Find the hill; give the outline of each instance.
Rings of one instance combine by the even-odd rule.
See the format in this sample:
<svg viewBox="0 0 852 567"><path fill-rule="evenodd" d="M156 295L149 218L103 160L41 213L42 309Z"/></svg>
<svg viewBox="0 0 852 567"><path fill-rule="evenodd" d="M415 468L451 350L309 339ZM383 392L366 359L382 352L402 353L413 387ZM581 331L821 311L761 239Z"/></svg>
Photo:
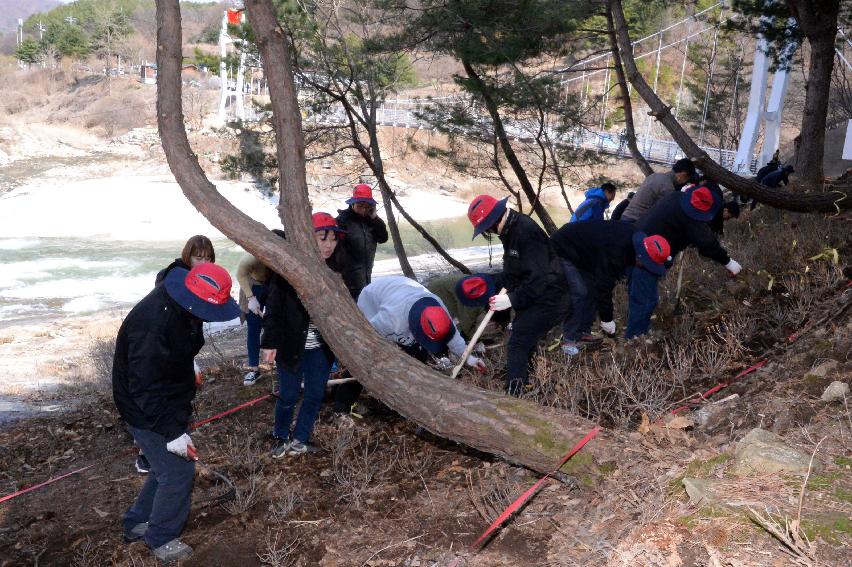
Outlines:
<svg viewBox="0 0 852 567"><path fill-rule="evenodd" d="M18 0L0 0L0 32L4 33L9 32L14 32L19 18L25 20L31 15L40 12L46 12L61 4L58 0L29 0L25 2Z"/></svg>

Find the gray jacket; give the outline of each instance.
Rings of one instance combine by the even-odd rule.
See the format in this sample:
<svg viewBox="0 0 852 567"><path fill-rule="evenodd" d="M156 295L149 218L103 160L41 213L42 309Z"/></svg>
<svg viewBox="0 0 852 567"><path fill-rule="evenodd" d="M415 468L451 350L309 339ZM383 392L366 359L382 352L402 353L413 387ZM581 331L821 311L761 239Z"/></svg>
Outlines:
<svg viewBox="0 0 852 567"><path fill-rule="evenodd" d="M676 190L675 179L675 174L672 170L667 172L650 174L643 182L637 190L629 205L622 214L622 220L637 221L655 205L660 199Z"/></svg>

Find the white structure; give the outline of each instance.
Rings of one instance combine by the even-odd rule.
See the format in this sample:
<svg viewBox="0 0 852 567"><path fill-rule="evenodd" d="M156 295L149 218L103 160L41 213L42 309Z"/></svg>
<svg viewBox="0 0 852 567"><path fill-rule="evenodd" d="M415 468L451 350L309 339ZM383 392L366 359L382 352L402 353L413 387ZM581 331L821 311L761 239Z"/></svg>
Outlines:
<svg viewBox="0 0 852 567"><path fill-rule="evenodd" d="M227 108L229 104L233 105L235 110L234 115L236 119L246 120L243 93L243 89L245 69L245 52L241 53L236 80L230 80L225 60L227 53L228 44L233 44L234 40L228 35L229 11L231 16L236 12L242 17L242 10L230 9L224 12L219 36L220 60L219 69L221 85L221 90L218 117L221 122L225 122L227 118Z"/></svg>

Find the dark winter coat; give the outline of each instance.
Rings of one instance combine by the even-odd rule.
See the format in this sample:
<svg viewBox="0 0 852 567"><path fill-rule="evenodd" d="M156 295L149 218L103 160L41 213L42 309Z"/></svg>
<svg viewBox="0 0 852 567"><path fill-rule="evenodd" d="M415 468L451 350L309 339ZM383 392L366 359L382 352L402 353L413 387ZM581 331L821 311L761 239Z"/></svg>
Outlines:
<svg viewBox="0 0 852 567"><path fill-rule="evenodd" d="M788 168L784 167L771 172L765 175L760 181L761 184L770 188L779 188L782 184L786 186L789 184L789 174L790 172Z"/></svg>
<svg viewBox="0 0 852 567"><path fill-rule="evenodd" d="M619 202L612 212L610 218L610 220L616 221L620 220L624 212L629 205L631 200L630 198L626 198Z"/></svg>
<svg viewBox="0 0 852 567"><path fill-rule="evenodd" d="M123 419L131 426L156 432L169 441L178 437L188 429L192 412L192 401L196 392L193 359L204 344L202 321L181 307L168 295L164 286L159 285L137 304L126 317L118 332L113 363L113 394L116 405Z"/></svg>
<svg viewBox="0 0 852 567"><path fill-rule="evenodd" d="M604 220L604 211L608 208L610 203L605 194L604 190L599 187L595 187L586 191L585 194L586 199L577 207L569 222L575 222L591 220Z"/></svg>
<svg viewBox="0 0 852 567"><path fill-rule="evenodd" d="M664 236L670 245L672 258L689 246L695 246L701 255L711 259L723 265L727 264L730 260L728 253L720 244L716 236L711 229L709 223L695 220L686 215L680 204L681 192L676 192L668 195L661 200L646 214L637 223L638 228L647 234Z"/></svg>
<svg viewBox="0 0 852 567"><path fill-rule="evenodd" d="M617 282L626 275L626 267L634 265L636 260L632 237L637 228L634 223L611 221L586 221L564 225L551 236L554 250L559 257L570 262L592 282L590 291L595 299L601 321L614 321L613 313L612 292Z"/></svg>
<svg viewBox="0 0 852 567"><path fill-rule="evenodd" d="M770 161L765 165L758 170L756 174L755 180L760 183L766 175L779 169L780 167L779 163Z"/></svg>
<svg viewBox="0 0 852 567"><path fill-rule="evenodd" d="M552 305L562 305L568 288L560 263L544 230L529 217L509 209L507 219L499 237L503 245L503 270L497 278L497 288L506 287L513 309L521 311L535 304Z"/></svg>
<svg viewBox="0 0 852 567"><path fill-rule="evenodd" d="M160 284L165 278L168 273L174 268L181 268L185 269L189 271L191 269L181 258L177 258L165 268L157 273L155 279L155 285Z"/></svg>
<svg viewBox="0 0 852 567"><path fill-rule="evenodd" d="M354 212L351 208L340 210L337 219L338 226L347 232L341 243L344 252L346 256L346 267L342 275L345 283L351 294L356 298L362 289L370 282L376 253L377 245L388 241L388 234L386 226L381 217L371 218L366 218Z"/></svg>

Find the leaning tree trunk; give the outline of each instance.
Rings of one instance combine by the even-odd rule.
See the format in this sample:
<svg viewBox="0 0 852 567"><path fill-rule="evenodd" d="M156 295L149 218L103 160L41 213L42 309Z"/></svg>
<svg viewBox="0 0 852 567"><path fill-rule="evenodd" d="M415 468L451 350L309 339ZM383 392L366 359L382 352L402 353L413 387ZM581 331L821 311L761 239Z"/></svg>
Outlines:
<svg viewBox="0 0 852 567"><path fill-rule="evenodd" d="M638 167L646 177L654 173L654 171L639 149L636 139L632 105L630 94L620 54L611 12L607 11L608 34L613 58L613 62L620 91L625 118L625 140L631 154Z"/></svg>
<svg viewBox="0 0 852 567"><path fill-rule="evenodd" d="M840 209L852 207L852 186L838 186L835 190L824 192L794 192L771 189L733 173L717 163L703 150L694 141L670 112L670 108L656 94L638 70L634 58L626 21L620 0L607 0L607 6L612 16L621 55L628 79L636 90L650 107L650 114L664 126L687 156L710 178L734 192L779 209L802 212L835 212Z"/></svg>
<svg viewBox="0 0 852 567"><path fill-rule="evenodd" d="M512 169L520 184L523 191L530 203L531 207L541 221L544 229L548 234L553 234L558 228L540 200L540 196L535 190L510 142L506 132L496 103L488 91L487 86L468 61L462 59L462 63L467 75L476 85L494 125L495 133L505 157Z"/></svg>
<svg viewBox="0 0 852 567"><path fill-rule="evenodd" d="M462 384L412 360L372 330L349 296L340 278L323 264L312 233L304 160L304 144L289 51L270 0L246 0L248 15L255 34L269 84L283 198L283 214L288 236L285 242L231 204L206 177L188 142L182 115L180 65L183 60L179 0L157 0L158 125L167 161L186 197L215 227L282 276L293 286L339 359L384 403L434 433L542 472L552 469L559 457L594 425L588 420ZM597 460L618 459L628 444L612 432L605 432L586 449Z"/></svg>

